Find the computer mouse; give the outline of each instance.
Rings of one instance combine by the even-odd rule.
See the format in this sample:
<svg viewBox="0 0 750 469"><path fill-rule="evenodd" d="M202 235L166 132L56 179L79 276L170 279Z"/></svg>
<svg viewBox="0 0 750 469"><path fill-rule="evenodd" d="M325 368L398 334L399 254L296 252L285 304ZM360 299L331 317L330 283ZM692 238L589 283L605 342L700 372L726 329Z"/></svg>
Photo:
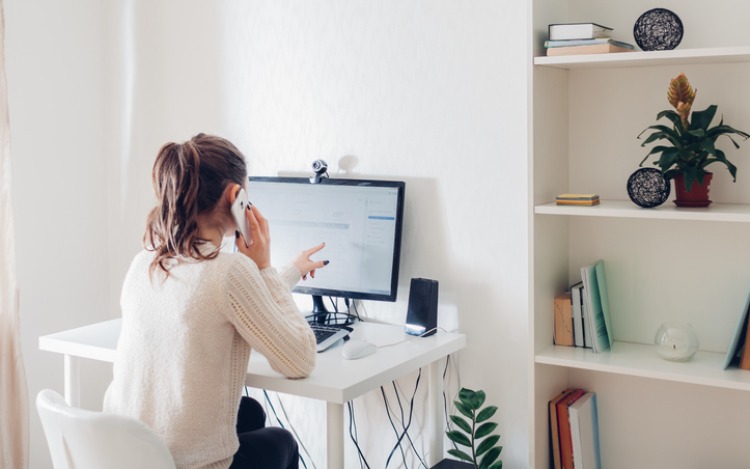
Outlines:
<svg viewBox="0 0 750 469"><path fill-rule="evenodd" d="M373 344L364 339L350 338L343 346L341 351L343 359L359 359L370 355L376 352L377 347Z"/></svg>

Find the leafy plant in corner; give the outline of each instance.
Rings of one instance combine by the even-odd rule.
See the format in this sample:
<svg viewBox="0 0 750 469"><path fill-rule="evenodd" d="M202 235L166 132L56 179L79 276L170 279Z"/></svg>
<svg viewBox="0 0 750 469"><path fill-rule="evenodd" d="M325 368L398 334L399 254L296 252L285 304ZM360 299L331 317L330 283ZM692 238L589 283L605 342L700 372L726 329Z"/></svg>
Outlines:
<svg viewBox="0 0 750 469"><path fill-rule="evenodd" d="M502 469L502 461L498 459L502 450L502 446L497 446L500 436L492 433L499 424L488 421L499 409L495 406L487 406L482 409L487 395L482 391L476 391L465 388L461 388L458 395L458 400L454 401L455 407L464 416L456 415L449 416L451 420L460 430L450 430L446 432L447 437L456 444L469 448L471 454L456 448L448 450L449 454L459 459L473 464L476 469Z"/></svg>
<svg viewBox="0 0 750 469"><path fill-rule="evenodd" d="M724 152L716 147L716 141L721 136L727 136L736 149L740 146L730 135L736 135L746 140L750 135L723 123L723 117L717 125L710 127L717 110L717 105L711 105L703 111L694 111L690 117L697 90L693 89L684 73L680 74L671 79L667 95L668 101L676 110L665 110L658 113L657 120L666 118L672 123L672 127L665 125L652 125L642 131L638 138L648 131L652 131L640 146L645 146L656 141L663 140L665 144L654 146L641 162L640 167L652 155L660 155L658 160L654 161L654 165L659 166L666 181L681 173L684 175L686 191L690 191L694 182L703 184L704 176L707 172L705 168L712 163L721 163L725 165L735 182L737 169L726 157Z"/></svg>

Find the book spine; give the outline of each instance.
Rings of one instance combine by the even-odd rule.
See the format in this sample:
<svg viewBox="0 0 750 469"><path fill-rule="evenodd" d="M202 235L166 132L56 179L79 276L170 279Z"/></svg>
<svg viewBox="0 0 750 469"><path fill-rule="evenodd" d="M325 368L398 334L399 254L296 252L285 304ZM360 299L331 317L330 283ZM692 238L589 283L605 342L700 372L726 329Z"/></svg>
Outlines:
<svg viewBox="0 0 750 469"><path fill-rule="evenodd" d="M550 434L552 446L553 465L554 469L562 469L560 446L559 426L557 412L557 404L572 392L572 389L566 389L558 394L556 397L549 401Z"/></svg>
<svg viewBox="0 0 750 469"><path fill-rule="evenodd" d="M554 341L555 345L570 346L574 345L572 314L572 303L570 293L563 293L554 298Z"/></svg>
<svg viewBox="0 0 750 469"><path fill-rule="evenodd" d="M575 469L573 455L572 438L569 414L569 407L586 392L582 389L575 389L569 396L558 402L557 407L558 429L560 437L561 459L561 463L562 469Z"/></svg>
<svg viewBox="0 0 750 469"><path fill-rule="evenodd" d="M572 316L574 339L574 345L578 347L582 347L585 345L583 333L582 302L582 292L583 286L581 282L579 282L570 287L572 306Z"/></svg>

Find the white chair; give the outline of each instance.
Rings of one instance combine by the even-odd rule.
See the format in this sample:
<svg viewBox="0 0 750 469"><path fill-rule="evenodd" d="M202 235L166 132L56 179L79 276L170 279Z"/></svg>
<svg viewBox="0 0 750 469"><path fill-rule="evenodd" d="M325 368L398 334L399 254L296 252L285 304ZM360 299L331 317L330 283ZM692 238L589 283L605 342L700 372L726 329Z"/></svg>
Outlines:
<svg viewBox="0 0 750 469"><path fill-rule="evenodd" d="M162 469L174 469L175 465L168 449L155 433L143 423L131 418L70 407L59 393L47 389L38 392L36 404L50 451L55 469L132 469L137 468Z"/></svg>

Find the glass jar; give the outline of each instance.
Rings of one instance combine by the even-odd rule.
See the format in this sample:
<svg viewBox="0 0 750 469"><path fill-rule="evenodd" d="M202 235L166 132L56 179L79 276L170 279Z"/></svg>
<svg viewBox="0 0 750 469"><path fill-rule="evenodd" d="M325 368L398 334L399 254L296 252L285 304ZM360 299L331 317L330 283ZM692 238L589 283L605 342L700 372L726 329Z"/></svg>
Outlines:
<svg viewBox="0 0 750 469"><path fill-rule="evenodd" d="M698 349L699 345L698 338L692 325L688 323L678 323L666 322L661 324L656 333L654 340L659 355L666 360L675 361L688 361L694 356Z"/></svg>

